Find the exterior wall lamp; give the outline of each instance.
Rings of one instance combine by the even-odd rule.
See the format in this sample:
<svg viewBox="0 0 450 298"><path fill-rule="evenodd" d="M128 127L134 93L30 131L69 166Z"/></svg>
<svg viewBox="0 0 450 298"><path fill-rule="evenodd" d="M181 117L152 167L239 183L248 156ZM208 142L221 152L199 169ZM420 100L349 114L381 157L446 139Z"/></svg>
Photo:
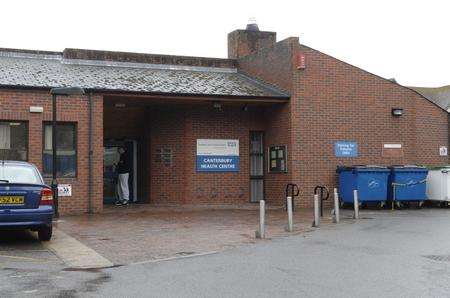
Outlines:
<svg viewBox="0 0 450 298"><path fill-rule="evenodd" d="M392 108L392 115L395 117L399 117L403 115L403 109L401 108Z"/></svg>

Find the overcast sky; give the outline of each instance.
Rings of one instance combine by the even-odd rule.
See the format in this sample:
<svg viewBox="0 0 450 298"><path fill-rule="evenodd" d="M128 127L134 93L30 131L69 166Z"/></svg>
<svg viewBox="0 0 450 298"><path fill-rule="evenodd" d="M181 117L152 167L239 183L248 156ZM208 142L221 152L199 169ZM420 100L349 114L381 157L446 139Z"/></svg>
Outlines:
<svg viewBox="0 0 450 298"><path fill-rule="evenodd" d="M376 74L388 78L395 77L399 83L406 85L429 86L450 85L450 5L443 1L428 0L424 1L380 0L375 1L317 0L305 1L297 0L247 1L243 0L203 1L188 0L182 1L140 1L136 0L118 1L79 0L75 1L53 1L47 0L13 1L3 0L1 4L0 31L0 47L48 50L60 51L67 47L152 53L216 57L227 57L226 43L227 33L236 29L243 29L251 16L255 18L261 30L276 31L280 40L290 36L300 36L300 42ZM70 6L62 5L70 2Z"/></svg>

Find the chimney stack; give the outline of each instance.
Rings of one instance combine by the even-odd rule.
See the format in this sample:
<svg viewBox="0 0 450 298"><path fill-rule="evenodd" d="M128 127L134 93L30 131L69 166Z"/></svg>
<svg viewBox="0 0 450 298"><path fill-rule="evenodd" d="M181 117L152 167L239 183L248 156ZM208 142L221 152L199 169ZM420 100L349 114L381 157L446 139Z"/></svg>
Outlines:
<svg viewBox="0 0 450 298"><path fill-rule="evenodd" d="M250 19L247 25L245 30L236 30L228 34L228 58L232 59L236 59L258 52L260 49L273 46L276 42L276 32L260 31L256 22L255 19Z"/></svg>

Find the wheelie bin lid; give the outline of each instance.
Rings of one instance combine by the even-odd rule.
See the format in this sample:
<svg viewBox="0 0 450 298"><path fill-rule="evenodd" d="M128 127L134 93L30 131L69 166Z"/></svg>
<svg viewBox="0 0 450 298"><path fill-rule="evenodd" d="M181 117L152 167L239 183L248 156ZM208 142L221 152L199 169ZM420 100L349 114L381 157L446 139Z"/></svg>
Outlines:
<svg viewBox="0 0 450 298"><path fill-rule="evenodd" d="M428 170L425 166L417 165L393 165L388 168L391 169L391 171L403 171L408 172L406 171L423 172L428 172Z"/></svg>
<svg viewBox="0 0 450 298"><path fill-rule="evenodd" d="M450 165L442 165L438 166L430 166L429 165L428 170L450 170Z"/></svg>
<svg viewBox="0 0 450 298"><path fill-rule="evenodd" d="M338 166L336 172L338 173L348 171L357 171L361 172L363 171L368 172L368 171L372 172L377 171L386 172L384 171L389 171L387 167L383 166L373 165L354 165L350 166Z"/></svg>

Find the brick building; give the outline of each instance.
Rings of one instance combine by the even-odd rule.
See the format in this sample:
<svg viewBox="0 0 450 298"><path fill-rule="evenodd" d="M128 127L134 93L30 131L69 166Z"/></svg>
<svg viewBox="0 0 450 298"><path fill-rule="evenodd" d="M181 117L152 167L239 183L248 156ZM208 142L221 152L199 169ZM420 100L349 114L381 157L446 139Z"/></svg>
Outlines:
<svg viewBox="0 0 450 298"><path fill-rule="evenodd" d="M447 163L448 157L440 154L440 147L448 147L448 112L413 90L360 69L301 44L296 37L276 42L276 33L260 31L254 25L228 34L228 59L142 54L73 49L66 49L62 52L52 52L0 49L0 158L27 160L37 165L47 176L51 171L51 99L49 91L52 87L77 86L84 88L87 95L58 97L58 182L71 185L71 194L60 198L60 213L100 212L104 204L114 201L114 166L117 161L117 146L125 146L133 162L130 184L132 200L139 203L162 204L242 204L266 199L269 204L283 205L284 187L289 182L297 183L301 190L300 206L310 206L314 185L322 184L332 187L336 185L336 166L340 164L420 164L433 165ZM343 143L352 153L346 157L337 151ZM394 116L393 109L401 112L402 116Z"/></svg>

